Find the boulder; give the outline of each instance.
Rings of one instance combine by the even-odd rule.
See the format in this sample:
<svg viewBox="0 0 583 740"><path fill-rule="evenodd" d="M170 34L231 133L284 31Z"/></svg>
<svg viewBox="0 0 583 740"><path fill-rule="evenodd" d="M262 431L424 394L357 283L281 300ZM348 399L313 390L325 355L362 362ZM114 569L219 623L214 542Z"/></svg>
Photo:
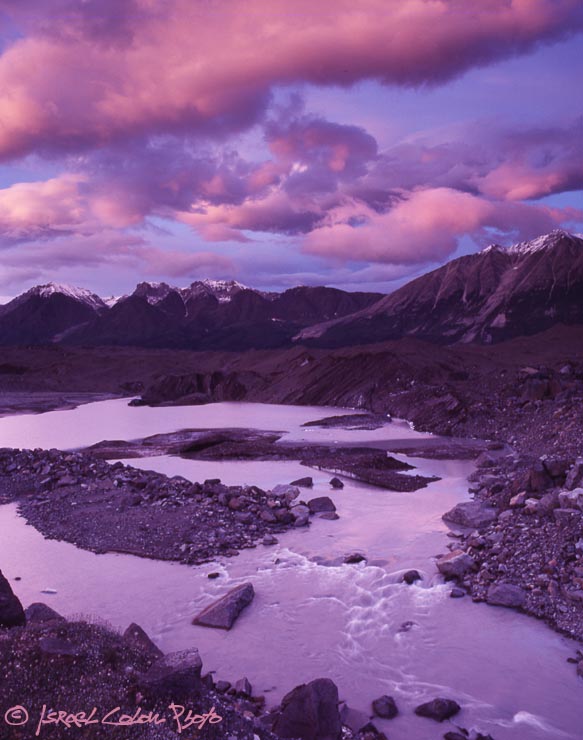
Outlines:
<svg viewBox="0 0 583 740"><path fill-rule="evenodd" d="M192 624L229 630L233 625L240 614L252 601L254 597L254 589L252 583L244 583L228 592L228 593L208 606L193 619Z"/></svg>
<svg viewBox="0 0 583 740"><path fill-rule="evenodd" d="M202 662L198 650L195 648L168 654L157 660L146 673L141 676L138 683L140 687L145 693L152 694L156 697L168 697L173 700L188 696L196 695L202 687L202 680L201 676Z"/></svg>
<svg viewBox="0 0 583 740"><path fill-rule="evenodd" d="M523 606L526 598L526 592L519 586L508 583L498 583L490 586L487 592L486 600L488 604L512 608L519 608Z"/></svg>
<svg viewBox="0 0 583 740"><path fill-rule="evenodd" d="M9 628L19 626L23 626L26 622L25 613L22 605L20 601L13 591L8 581L0 570L0 627L5 627Z"/></svg>
<svg viewBox="0 0 583 740"><path fill-rule="evenodd" d="M408 585L411 585L417 581L422 580L422 576L418 571L413 569L407 571L402 575L400 580Z"/></svg>
<svg viewBox="0 0 583 740"><path fill-rule="evenodd" d="M344 487L344 483L337 477L335 477L330 480L330 484L332 488L337 489L343 489Z"/></svg>
<svg viewBox="0 0 583 740"><path fill-rule="evenodd" d="M385 694L372 702L372 708L375 715L384 719L392 719L398 715L398 709L394 698L386 695Z"/></svg>
<svg viewBox="0 0 583 740"><path fill-rule="evenodd" d="M576 509L583 510L583 488L577 488L572 490L567 490L559 492L558 497L560 507L564 509Z"/></svg>
<svg viewBox="0 0 583 740"><path fill-rule="evenodd" d="M293 481L290 485L292 486L308 488L312 488L314 484L312 477L307 476Z"/></svg>
<svg viewBox="0 0 583 740"><path fill-rule="evenodd" d="M431 701L418 706L414 710L416 715L432 719L439 722L449 719L458 714L461 709L460 705L453 700L439 697Z"/></svg>
<svg viewBox="0 0 583 740"><path fill-rule="evenodd" d="M583 484L583 460L578 459L575 463L570 469L567 475L565 486L568 490L571 490L577 488Z"/></svg>
<svg viewBox="0 0 583 740"><path fill-rule="evenodd" d="M30 624L38 624L48 622L66 622L65 618L58 613L46 604L39 602L35 602L28 607L25 611L26 622Z"/></svg>
<svg viewBox="0 0 583 740"><path fill-rule="evenodd" d="M366 556L359 552L352 552L344 556L343 561L346 564L356 564L367 560Z"/></svg>
<svg viewBox="0 0 583 740"><path fill-rule="evenodd" d="M299 496L300 492L299 488L297 486L278 484L272 489L271 494L279 498L284 498L288 504L288 505Z"/></svg>
<svg viewBox="0 0 583 740"><path fill-rule="evenodd" d="M235 682L235 690L238 694L246 696L251 698L252 692L252 687L248 679L245 677Z"/></svg>
<svg viewBox="0 0 583 740"><path fill-rule="evenodd" d="M162 657L163 653L140 626L133 622L126 630L123 635L123 639L129 644L148 654L153 659L157 659Z"/></svg>
<svg viewBox="0 0 583 740"><path fill-rule="evenodd" d="M440 573L447 579L461 579L475 566L475 562L473 558L462 550L454 550L437 561L437 567Z"/></svg>
<svg viewBox="0 0 583 740"><path fill-rule="evenodd" d="M489 525L497 518L497 510L478 501L471 501L458 504L443 516L444 521L449 522L473 529L480 529Z"/></svg>
<svg viewBox="0 0 583 740"><path fill-rule="evenodd" d="M340 740L342 733L342 724L338 704L338 690L336 686L330 679L320 678L295 688L283 698L280 713L277 717L273 729L275 734L283 738L299 738L303 740Z"/></svg>
<svg viewBox="0 0 583 740"><path fill-rule="evenodd" d="M529 489L533 492L542 492L552 484L552 479L542 462L538 462L529 472Z"/></svg>
<svg viewBox="0 0 583 740"><path fill-rule="evenodd" d="M312 499L308 501L308 505L309 509L312 514L316 513L327 512L335 512L336 508L334 504L330 498L325 496Z"/></svg>

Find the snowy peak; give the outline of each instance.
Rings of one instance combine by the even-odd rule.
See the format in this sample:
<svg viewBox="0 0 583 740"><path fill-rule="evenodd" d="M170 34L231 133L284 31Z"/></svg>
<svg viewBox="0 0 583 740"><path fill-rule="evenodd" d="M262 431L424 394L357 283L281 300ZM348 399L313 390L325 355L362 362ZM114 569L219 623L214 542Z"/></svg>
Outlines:
<svg viewBox="0 0 583 740"><path fill-rule="evenodd" d="M233 280L230 281L206 279L194 282L188 287L180 291L185 299L206 294L214 297L221 303L229 302L235 294L243 290L248 290L247 286Z"/></svg>
<svg viewBox="0 0 583 740"><path fill-rule="evenodd" d="M154 305L165 299L172 291L177 290L166 283L162 282L141 282L136 287L132 295L145 298L152 305Z"/></svg>
<svg viewBox="0 0 583 740"><path fill-rule="evenodd" d="M33 287L14 300L21 302L33 297L49 298L54 295L63 295L86 305L95 310L100 310L106 307L104 301L97 295L86 289L74 287L68 285L51 282L46 284Z"/></svg>
<svg viewBox="0 0 583 740"><path fill-rule="evenodd" d="M508 248L508 253L515 255L528 255L555 248L562 243L567 243L574 246L578 244L583 247L583 243L579 237L561 229L557 229L547 234L542 235L532 240L518 243Z"/></svg>

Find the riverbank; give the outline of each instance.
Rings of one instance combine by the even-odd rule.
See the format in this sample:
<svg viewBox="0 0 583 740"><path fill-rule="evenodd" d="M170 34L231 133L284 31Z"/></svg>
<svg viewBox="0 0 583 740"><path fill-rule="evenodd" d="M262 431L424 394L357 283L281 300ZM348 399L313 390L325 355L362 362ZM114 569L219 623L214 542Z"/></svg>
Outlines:
<svg viewBox="0 0 583 740"><path fill-rule="evenodd" d="M300 496L300 487L282 484L267 492L255 486L225 486L217 479L194 483L179 476L170 477L151 471L142 471L119 462L110 464L89 454L63 452L56 450L23 450L1 449L0 454L0 502L18 501L20 514L46 537L66 541L94 552L117 552L164 560L173 560L189 564L199 564L212 561L220 556L233 557L242 549L255 547L259 541L269 545L277 542L276 536L290 528L308 526L310 517L337 518L332 500L328 497Z"/></svg>

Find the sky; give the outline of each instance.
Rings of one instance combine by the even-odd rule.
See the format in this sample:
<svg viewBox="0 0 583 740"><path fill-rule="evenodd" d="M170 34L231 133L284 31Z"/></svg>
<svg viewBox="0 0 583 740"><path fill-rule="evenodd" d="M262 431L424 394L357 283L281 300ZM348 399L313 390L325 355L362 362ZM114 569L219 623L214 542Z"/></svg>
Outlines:
<svg viewBox="0 0 583 740"><path fill-rule="evenodd" d="M583 232L583 1L575 0L283 0L0 0L0 296L11 297L36 284L53 281L86 287L104 296L129 293L138 281L165 281L182 287L199 278L234 279L254 287L276 291L300 284L389 292L402 283L457 256L477 251L494 242L507 245L556 229Z"/></svg>

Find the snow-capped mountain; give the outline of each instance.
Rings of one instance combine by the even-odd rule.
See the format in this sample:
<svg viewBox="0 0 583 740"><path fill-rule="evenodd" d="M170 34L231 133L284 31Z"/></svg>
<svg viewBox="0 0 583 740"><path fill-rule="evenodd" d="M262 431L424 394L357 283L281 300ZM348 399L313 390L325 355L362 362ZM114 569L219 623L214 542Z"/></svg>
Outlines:
<svg viewBox="0 0 583 740"><path fill-rule="evenodd" d="M96 310L101 310L106 306L105 302L96 294L88 290L54 282L51 282L46 284L33 287L7 304L4 308L10 306L15 307L30 299L35 297L44 298L48 298L55 295L61 295L84 304Z"/></svg>
<svg viewBox="0 0 583 740"><path fill-rule="evenodd" d="M233 281L200 280L183 289L163 283L140 283L132 294L107 303L88 290L52 283L35 287L0 308L0 344L34 344L54 342L81 345L113 345L237 351L292 346L294 342L326 347L369 343L410 336L438 343L473 342L488 343L540 332L558 323L583 324L583 237L559 230L507 248L494 244L480 252L457 259L407 284L391 294L351 293L327 287L298 287L279 293L263 293Z"/></svg>
<svg viewBox="0 0 583 740"><path fill-rule="evenodd" d="M155 305L161 302L172 292L178 293L184 301L201 296L212 296L222 303L229 302L235 294L243 290L252 290L246 286L234 280L229 281L204 279L192 283L187 287L181 288L170 285L164 282L142 282L138 284L132 295L146 298L151 305Z"/></svg>
<svg viewBox="0 0 583 740"><path fill-rule="evenodd" d="M0 344L39 344L51 342L57 337L74 328L89 322L108 310L107 306L100 297L88 290L55 283L49 283L45 285L35 286L0 308Z"/></svg>
<svg viewBox="0 0 583 740"><path fill-rule="evenodd" d="M330 288L295 288L280 294L257 291L234 281L199 280L184 288L176 288L165 283L140 283L131 295L105 301L88 290L52 283L32 288L0 309L0 344L37 344L60 342L69 344L174 347L196 349L241 349L289 346L293 335L309 324L348 314L370 305L380 298L380 294L348 293Z"/></svg>
<svg viewBox="0 0 583 740"><path fill-rule="evenodd" d="M296 337L296 341L326 346L373 342L412 336L439 343L472 342L490 343L518 336L537 333L557 323L583 323L583 237L558 230L526 242L522 242L506 249L494 244L478 253L456 259L436 270L416 279L364 310L337 320L306 328Z"/></svg>

